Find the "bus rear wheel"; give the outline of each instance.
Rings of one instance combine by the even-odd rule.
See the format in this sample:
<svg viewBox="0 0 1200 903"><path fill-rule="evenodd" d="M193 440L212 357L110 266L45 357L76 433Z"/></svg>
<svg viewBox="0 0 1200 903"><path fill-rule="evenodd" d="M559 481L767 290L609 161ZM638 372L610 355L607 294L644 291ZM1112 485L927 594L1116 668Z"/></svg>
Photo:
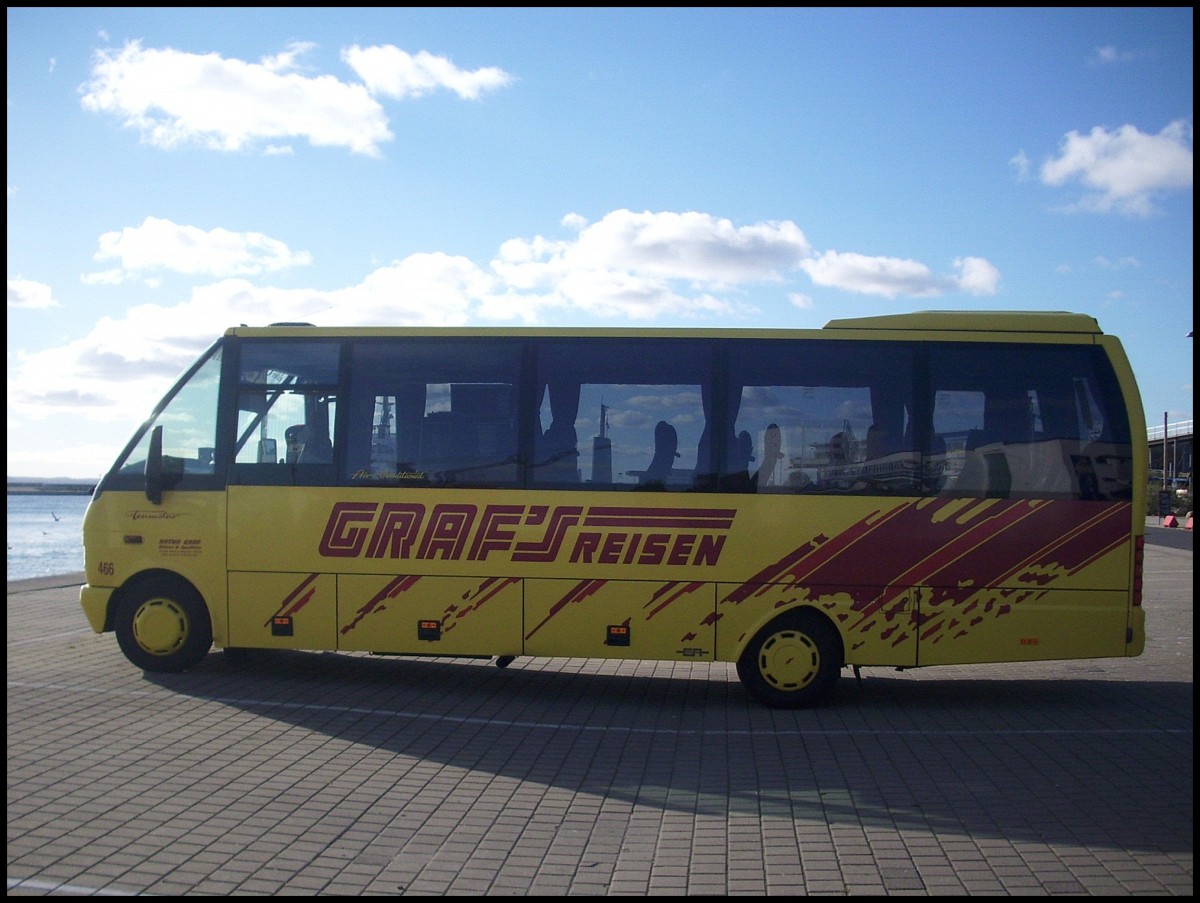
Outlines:
<svg viewBox="0 0 1200 903"><path fill-rule="evenodd" d="M116 612L115 627L120 648L129 660L143 670L153 672L179 672L195 666L205 657L212 643L211 621L205 603L191 586L179 580L159 577L145 581L131 588L120 603Z"/></svg>
<svg viewBox="0 0 1200 903"><path fill-rule="evenodd" d="M741 681L752 697L768 707L790 709L815 707L827 701L839 677L843 658L840 636L827 619L810 610L784 614L764 627L751 641L737 662L736 669Z"/></svg>

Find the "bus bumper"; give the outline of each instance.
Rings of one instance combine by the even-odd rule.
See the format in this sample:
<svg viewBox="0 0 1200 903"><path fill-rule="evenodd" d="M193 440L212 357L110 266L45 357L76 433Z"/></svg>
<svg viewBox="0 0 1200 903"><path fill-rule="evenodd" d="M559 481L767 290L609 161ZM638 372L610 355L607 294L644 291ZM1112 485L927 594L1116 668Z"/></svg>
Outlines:
<svg viewBox="0 0 1200 903"><path fill-rule="evenodd" d="M96 587L84 584L80 590L80 603L91 627L96 633L103 633L108 609L108 604L114 590L107 587Z"/></svg>

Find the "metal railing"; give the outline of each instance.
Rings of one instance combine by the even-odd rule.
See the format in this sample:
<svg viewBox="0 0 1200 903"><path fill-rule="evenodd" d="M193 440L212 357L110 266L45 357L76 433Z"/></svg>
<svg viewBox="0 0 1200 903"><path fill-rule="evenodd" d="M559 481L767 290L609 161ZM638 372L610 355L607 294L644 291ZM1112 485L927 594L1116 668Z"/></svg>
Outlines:
<svg viewBox="0 0 1200 903"><path fill-rule="evenodd" d="M1193 431L1193 421L1189 419L1166 424L1166 438L1185 436L1191 436ZM1147 428L1147 438L1149 442L1162 441L1164 437L1164 426L1156 426Z"/></svg>

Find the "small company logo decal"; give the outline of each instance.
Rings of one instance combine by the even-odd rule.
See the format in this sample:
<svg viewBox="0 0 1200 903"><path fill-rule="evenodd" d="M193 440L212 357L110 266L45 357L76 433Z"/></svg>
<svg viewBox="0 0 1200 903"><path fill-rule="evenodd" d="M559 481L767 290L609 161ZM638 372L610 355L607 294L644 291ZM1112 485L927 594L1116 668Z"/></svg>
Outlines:
<svg viewBox="0 0 1200 903"><path fill-rule="evenodd" d="M180 513L163 510L132 510L125 515L133 521L162 520L173 520L181 517Z"/></svg>
<svg viewBox="0 0 1200 903"><path fill-rule="evenodd" d="M199 556L202 552L202 544L201 539L159 538L158 551L160 555L172 557L192 557Z"/></svg>

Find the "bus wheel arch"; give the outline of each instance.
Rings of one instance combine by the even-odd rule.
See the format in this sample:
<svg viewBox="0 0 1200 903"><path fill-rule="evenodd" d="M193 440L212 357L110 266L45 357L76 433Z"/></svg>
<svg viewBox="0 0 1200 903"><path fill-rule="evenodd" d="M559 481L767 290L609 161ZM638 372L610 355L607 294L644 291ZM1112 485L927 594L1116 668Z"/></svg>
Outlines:
<svg viewBox="0 0 1200 903"><path fill-rule="evenodd" d="M202 596L191 583L176 575L162 570L141 574L123 587L113 606L113 624L121 650L132 663L148 672L179 672L195 666L206 656L212 644L212 627L211 618Z"/></svg>
<svg viewBox="0 0 1200 903"><path fill-rule="evenodd" d="M844 646L838 629L826 615L810 607L788 610L770 621L753 636L736 662L736 672L749 694L759 702L771 708L793 709L819 706L828 700L844 666Z"/></svg>

